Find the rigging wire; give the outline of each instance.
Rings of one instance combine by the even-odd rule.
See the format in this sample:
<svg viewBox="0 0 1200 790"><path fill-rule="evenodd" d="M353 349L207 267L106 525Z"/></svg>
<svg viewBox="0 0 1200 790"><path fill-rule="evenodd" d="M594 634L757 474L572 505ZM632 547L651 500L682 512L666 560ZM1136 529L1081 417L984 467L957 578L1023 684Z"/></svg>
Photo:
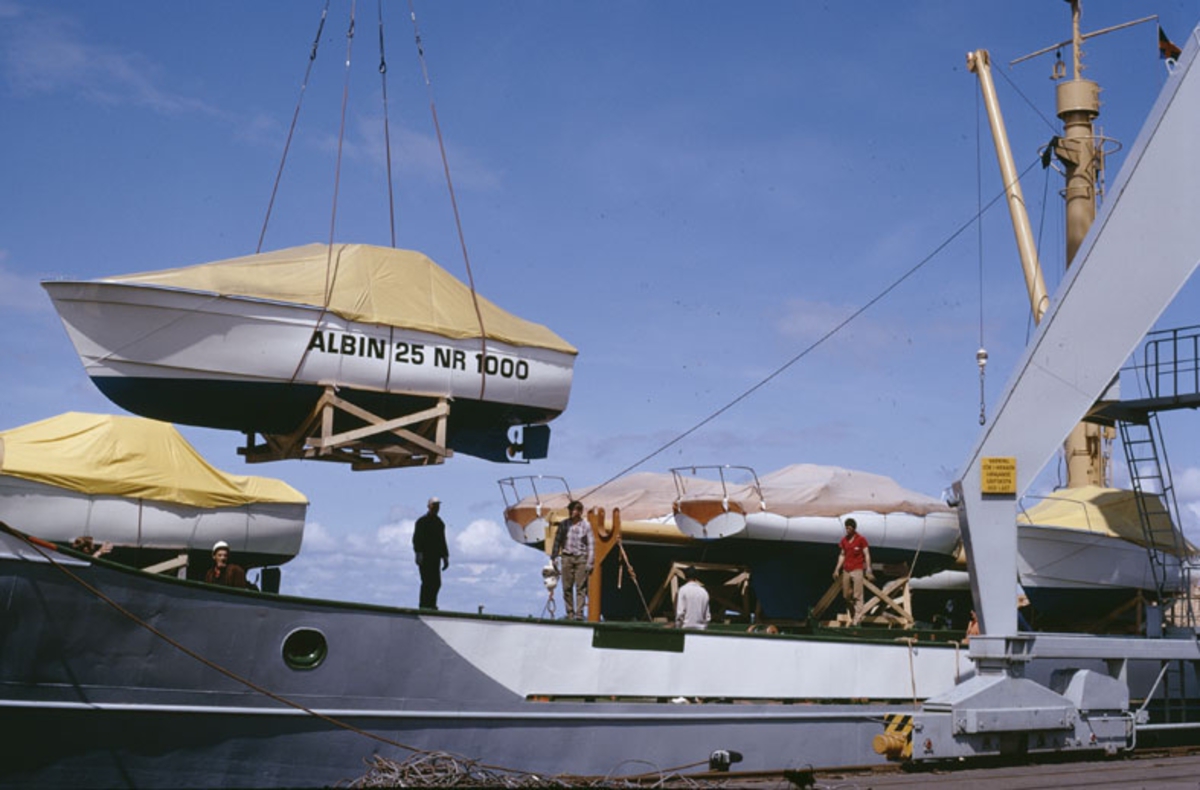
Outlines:
<svg viewBox="0 0 1200 790"><path fill-rule="evenodd" d="M1022 99L1042 120L1055 134L1059 134L1059 129L1057 125L1045 116L1037 104L1031 101L1009 77L1005 74L1003 69L996 71L994 69L993 73L999 73L1004 80L1011 86Z"/></svg>
<svg viewBox="0 0 1200 790"><path fill-rule="evenodd" d="M325 302L322 313L322 319L331 301L333 284L336 279L336 268L333 263L333 251L340 184L341 167L343 152L346 117L350 84L350 70L352 58L352 51L355 29L357 0L351 1L349 25L346 35L347 43L344 80L334 179L329 232L329 246L327 255Z"/></svg>
<svg viewBox="0 0 1200 790"><path fill-rule="evenodd" d="M378 22L380 61L378 69L381 77L386 168L391 246L396 248L396 233L395 210L391 153L387 87L387 67L385 55L385 45L384 24L382 10L383 0L378 0Z"/></svg>
<svg viewBox="0 0 1200 790"><path fill-rule="evenodd" d="M476 288L457 201L450 170L446 148L437 113L432 86L427 65L413 0L408 2L418 56L428 96L432 120L435 130L459 240L469 284L473 304L480 332L481 355L480 360L480 384L479 399L484 400L486 386L487 334Z"/></svg>
<svg viewBox="0 0 1200 790"><path fill-rule="evenodd" d="M319 330L329 310L338 268L334 261L334 242L340 185L340 178L344 141L345 123L350 83L350 70L352 59L352 51L355 28L357 0L352 0L350 8L350 17L346 35L347 43L341 112L335 168L328 241L324 298L323 304L314 322L314 331ZM294 384L308 358L312 347L310 343L303 351L289 380L289 384Z"/></svg>
<svg viewBox="0 0 1200 790"><path fill-rule="evenodd" d="M629 465L585 494L580 496L580 500L593 496L602 489L683 440L722 415L769 383L841 331L910 278L942 252L1006 195L1004 187L975 214L963 222L929 253L852 313L799 352L756 383L728 402L673 438ZM1041 159L1036 159L1017 176L1018 180L1039 163Z"/></svg>
<svg viewBox="0 0 1200 790"><path fill-rule="evenodd" d="M979 307L979 346L975 356L979 372L979 392L980 402L979 425L986 425L986 404L985 375L988 356L984 342L984 263L983 224L981 220L977 224L977 236ZM981 102L982 85L974 91L976 106L976 168L977 216L982 217L982 151Z"/></svg>
<svg viewBox="0 0 1200 790"><path fill-rule="evenodd" d="M256 254L261 252L272 211L293 137L313 66L317 56L320 40L329 10L330 0L326 0L310 51L309 62L307 66L285 144L280 163L274 183L256 249Z"/></svg>

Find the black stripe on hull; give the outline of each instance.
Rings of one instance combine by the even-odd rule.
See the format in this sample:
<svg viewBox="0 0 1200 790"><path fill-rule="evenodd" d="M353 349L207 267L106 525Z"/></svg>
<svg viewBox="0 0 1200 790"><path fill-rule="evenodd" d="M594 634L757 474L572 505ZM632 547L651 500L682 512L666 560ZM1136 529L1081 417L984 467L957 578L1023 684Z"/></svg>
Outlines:
<svg viewBox="0 0 1200 790"><path fill-rule="evenodd" d="M240 432L283 435L297 430L315 407L324 390L322 386L300 383L133 377L95 377L91 380L109 400L130 412L145 417L173 423ZM558 417L560 411L539 407L458 398L452 400L447 427L447 443L451 448L468 454L477 455L481 435L502 434L511 426L541 424ZM342 387L337 391L340 397L385 419L400 417L437 405L436 399L430 397L376 392ZM342 431L360 427L364 424L339 412L333 430Z"/></svg>

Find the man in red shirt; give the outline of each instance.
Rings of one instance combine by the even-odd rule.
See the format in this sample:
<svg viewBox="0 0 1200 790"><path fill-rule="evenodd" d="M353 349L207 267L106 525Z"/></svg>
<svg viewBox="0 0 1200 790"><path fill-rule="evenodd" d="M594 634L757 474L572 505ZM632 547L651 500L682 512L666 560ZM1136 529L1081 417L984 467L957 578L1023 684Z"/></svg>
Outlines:
<svg viewBox="0 0 1200 790"><path fill-rule="evenodd" d="M863 578L873 579L868 541L857 533L856 519L848 518L844 521L845 535L839 542L840 553L833 574L835 580L841 577L842 593L848 609L852 613L853 623L857 624L862 616L863 596Z"/></svg>

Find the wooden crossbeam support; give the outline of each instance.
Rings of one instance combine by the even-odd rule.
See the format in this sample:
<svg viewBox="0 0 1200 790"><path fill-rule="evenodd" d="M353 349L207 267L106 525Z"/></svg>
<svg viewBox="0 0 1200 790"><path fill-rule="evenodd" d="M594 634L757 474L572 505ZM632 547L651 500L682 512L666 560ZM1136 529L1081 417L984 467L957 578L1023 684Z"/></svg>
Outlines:
<svg viewBox="0 0 1200 790"><path fill-rule="evenodd" d="M187 567L188 561L188 555L184 552L175 557L143 568L143 572L154 574L158 574Z"/></svg>
<svg viewBox="0 0 1200 790"><path fill-rule="evenodd" d="M262 443L255 443L255 433L247 436L247 445L238 451L251 463L290 459L308 459L349 463L354 470L364 470L440 464L454 453L445 444L450 404L444 397L432 407L396 418L384 418L339 396L332 385L328 384L309 415L294 432L284 435L263 435ZM335 433L335 416L341 412L367 425Z"/></svg>
<svg viewBox="0 0 1200 790"><path fill-rule="evenodd" d="M864 602L863 610L864 614L871 612L882 604L903 618L911 619L911 614L892 598L892 594L899 588L907 586L908 578L904 577L889 582L881 589L872 582L864 578L864 587L873 593L873 597Z"/></svg>
<svg viewBox="0 0 1200 790"><path fill-rule="evenodd" d="M898 624L904 627L911 627L915 622L911 608L911 597L908 584L910 577L906 575L888 582L881 588L868 579L863 579L864 588L873 595L864 601L861 622L876 622L882 624ZM811 609L811 618L819 621L828 609L841 595L841 580L834 581L825 593ZM844 620L848 623L852 618L847 616ZM840 615L837 622L842 623Z"/></svg>
<svg viewBox="0 0 1200 790"><path fill-rule="evenodd" d="M810 617L814 620L820 620L826 611L841 594L841 584L840 579L836 579L832 584L812 608Z"/></svg>

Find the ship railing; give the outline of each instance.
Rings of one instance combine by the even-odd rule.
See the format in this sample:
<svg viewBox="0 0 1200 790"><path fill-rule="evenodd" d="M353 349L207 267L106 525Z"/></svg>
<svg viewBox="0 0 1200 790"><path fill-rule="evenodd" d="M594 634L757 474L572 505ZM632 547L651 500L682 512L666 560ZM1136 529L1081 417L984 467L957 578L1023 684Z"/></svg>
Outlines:
<svg viewBox="0 0 1200 790"><path fill-rule="evenodd" d="M721 502L727 513L731 503L736 503L745 509L745 503L756 501L758 510L766 511L767 506L760 482L753 467L732 465L700 465L671 468L676 490L676 502L716 499L713 484L718 482Z"/></svg>
<svg viewBox="0 0 1200 790"><path fill-rule="evenodd" d="M573 498L570 487L565 478L551 475L525 475L503 478L497 481L504 500L506 513L519 506L531 508L538 518L544 518L550 509L563 509Z"/></svg>
<svg viewBox="0 0 1200 790"><path fill-rule="evenodd" d="M1148 397L1155 399L1169 399L1200 395L1200 326L1192 326L1157 331L1148 334L1143 345L1143 355L1142 374Z"/></svg>
<svg viewBox="0 0 1200 790"><path fill-rule="evenodd" d="M1018 506L1018 523L1033 525L1041 524L1045 526L1062 526L1051 523L1035 521L1034 517L1030 515L1029 509L1038 503L1046 501L1052 501L1059 502L1068 507L1078 509L1086 531L1100 533L1108 533L1103 529L1093 525L1087 503L1081 502L1070 497L1050 495L1036 495L1026 494L1019 499ZM1027 507L1027 502L1032 502L1035 504Z"/></svg>

